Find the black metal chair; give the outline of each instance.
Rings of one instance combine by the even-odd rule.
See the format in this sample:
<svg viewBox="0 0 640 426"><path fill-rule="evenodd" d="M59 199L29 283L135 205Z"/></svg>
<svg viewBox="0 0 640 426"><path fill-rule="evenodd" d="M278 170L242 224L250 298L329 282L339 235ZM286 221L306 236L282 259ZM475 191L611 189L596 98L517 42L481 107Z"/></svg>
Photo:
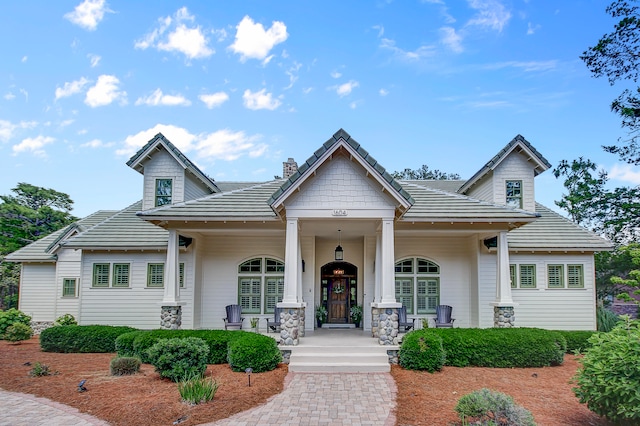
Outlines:
<svg viewBox="0 0 640 426"><path fill-rule="evenodd" d="M223 319L225 323L225 329L233 328L242 329L242 323L244 319L242 316L242 310L240 305L235 304L233 305L227 305L225 308L227 317Z"/></svg>
<svg viewBox="0 0 640 426"><path fill-rule="evenodd" d="M264 318L267 322L267 333L271 332L269 330L276 332L277 332L281 325L281 313L283 312L283 308L275 308L274 313L274 317L272 321L268 318Z"/></svg>
<svg viewBox="0 0 640 426"><path fill-rule="evenodd" d="M453 328L453 323L456 319L451 318L452 312L452 307L448 305L440 305L436 307L436 315L435 322L436 328Z"/></svg>
<svg viewBox="0 0 640 426"><path fill-rule="evenodd" d="M406 332L414 328L415 322L415 318L408 320L407 317L406 307L404 305L398 309L398 328L399 332Z"/></svg>

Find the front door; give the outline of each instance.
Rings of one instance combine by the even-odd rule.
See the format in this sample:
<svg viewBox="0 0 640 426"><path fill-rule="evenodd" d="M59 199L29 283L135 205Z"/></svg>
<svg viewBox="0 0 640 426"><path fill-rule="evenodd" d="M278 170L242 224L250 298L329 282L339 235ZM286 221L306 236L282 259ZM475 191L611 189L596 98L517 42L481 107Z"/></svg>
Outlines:
<svg viewBox="0 0 640 426"><path fill-rule="evenodd" d="M328 323L348 323L349 318L348 311L348 279L343 277L341 278L330 278L328 285Z"/></svg>

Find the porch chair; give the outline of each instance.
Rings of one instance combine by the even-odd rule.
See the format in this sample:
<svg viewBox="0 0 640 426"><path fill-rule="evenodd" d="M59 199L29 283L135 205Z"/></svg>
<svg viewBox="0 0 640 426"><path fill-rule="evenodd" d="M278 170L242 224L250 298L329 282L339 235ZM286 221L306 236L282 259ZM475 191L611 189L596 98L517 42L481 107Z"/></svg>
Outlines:
<svg viewBox="0 0 640 426"><path fill-rule="evenodd" d="M456 320L451 318L452 312L452 307L448 305L438 305L436 308L436 318L434 319L436 328L453 328L453 322Z"/></svg>
<svg viewBox="0 0 640 426"><path fill-rule="evenodd" d="M415 318L408 320L407 317L406 307L404 305L398 309L398 332L406 332L414 328L415 322Z"/></svg>
<svg viewBox="0 0 640 426"><path fill-rule="evenodd" d="M283 310L283 308L278 308L276 307L274 311L274 317L272 321L271 322L269 318L264 318L267 322L267 332L268 334L270 329L271 330L275 332L279 329L281 324L280 319L280 315Z"/></svg>
<svg viewBox="0 0 640 426"><path fill-rule="evenodd" d="M242 315L241 310L241 306L236 304L235 304L225 306L226 314L226 318L223 318L225 325L225 330L232 328L242 329L242 323L244 319L241 315Z"/></svg>

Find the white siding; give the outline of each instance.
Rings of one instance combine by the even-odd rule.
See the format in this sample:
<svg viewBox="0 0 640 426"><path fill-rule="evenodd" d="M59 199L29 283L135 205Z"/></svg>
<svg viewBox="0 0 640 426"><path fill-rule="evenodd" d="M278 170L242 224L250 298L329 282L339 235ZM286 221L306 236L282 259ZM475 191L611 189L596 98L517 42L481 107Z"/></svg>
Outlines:
<svg viewBox="0 0 640 426"><path fill-rule="evenodd" d="M31 316L33 321L52 321L56 320L55 313L56 289L56 271L55 264L51 263L24 263L21 270L19 300L19 309L25 313Z"/></svg>
<svg viewBox="0 0 640 426"><path fill-rule="evenodd" d="M166 263L166 252L156 252L154 253L85 253L82 264L82 274L81 285L82 299L80 311L81 324L127 325L143 329L154 329L159 328L160 321L161 303L164 292L164 288L147 288L147 264L152 263ZM130 263L130 288L92 288L93 263ZM180 253L180 262L185 262L185 288L179 291L180 299L187 302L182 306L183 318L182 328L188 329L193 327L192 319L193 313L193 263L191 254Z"/></svg>
<svg viewBox="0 0 640 426"><path fill-rule="evenodd" d="M181 165L165 150L157 152L148 160L144 164L144 180L143 211L155 207L155 185L156 179L173 179L172 190L172 203L176 203L184 201L185 187L185 172Z"/></svg>
<svg viewBox="0 0 640 426"><path fill-rule="evenodd" d="M194 176L190 174L186 174L185 186L184 191L184 201L196 199L211 194L211 191L201 182L193 177Z"/></svg>
<svg viewBox="0 0 640 426"><path fill-rule="evenodd" d="M56 289L55 300L51 300L56 306L56 310L55 317L57 318L67 313L73 315L79 322L79 308L81 277L81 266L82 252L79 250L65 249L61 249L58 254L58 258L56 272ZM76 297L63 297L63 285L64 279L76 279Z"/></svg>
<svg viewBox="0 0 640 426"><path fill-rule="evenodd" d="M490 202L494 202L494 189L493 185L494 185L492 177L494 172L489 171L487 175L483 178L467 192L467 195L473 198L481 200Z"/></svg>
<svg viewBox="0 0 640 426"><path fill-rule="evenodd" d="M494 203L502 205L506 205L506 180L522 180L523 205L523 209L529 211L535 211L534 171L532 166L524 155L516 153L511 153L497 166L493 173L494 193Z"/></svg>

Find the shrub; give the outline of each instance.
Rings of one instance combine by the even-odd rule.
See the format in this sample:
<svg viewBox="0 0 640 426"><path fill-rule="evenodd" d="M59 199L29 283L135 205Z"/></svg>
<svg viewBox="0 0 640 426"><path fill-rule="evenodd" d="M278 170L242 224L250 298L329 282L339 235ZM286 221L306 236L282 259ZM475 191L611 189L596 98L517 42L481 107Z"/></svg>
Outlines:
<svg viewBox="0 0 640 426"><path fill-rule="evenodd" d="M583 353L592 346L589 341L590 337L597 332L593 331L571 330L573 331L557 331L566 339L567 345L566 353Z"/></svg>
<svg viewBox="0 0 640 426"><path fill-rule="evenodd" d="M140 333L145 333L142 331L131 331L133 332L124 333L118 336L115 341L115 349L118 356L123 357L132 357L136 356L141 359L139 355L134 352L133 347L133 343L135 339Z"/></svg>
<svg viewBox="0 0 640 426"><path fill-rule="evenodd" d="M513 399L504 393L496 392L484 388L463 396L458 401L455 410L464 423L468 425L471 420L474 424L483 425L526 426L536 426L532 415L529 411L514 403Z"/></svg>
<svg viewBox="0 0 640 426"><path fill-rule="evenodd" d="M49 366L45 364L41 364L40 362L36 362L28 374L32 377L39 377L46 376L54 374L50 372L49 367Z"/></svg>
<svg viewBox="0 0 640 426"><path fill-rule="evenodd" d="M530 328L504 328L470 329L459 328L449 329L435 329L417 330L413 333L432 333L441 336L446 359L445 365L461 367L468 366L495 367L507 368L518 367L537 367L562 364L566 350L566 341L562 334L555 331Z"/></svg>
<svg viewBox="0 0 640 426"><path fill-rule="evenodd" d="M149 360L161 377L168 378L175 382L182 380L187 377L201 377L206 369L209 352L208 346L202 339L193 337L180 338L162 339L149 348L147 354Z"/></svg>
<svg viewBox="0 0 640 426"><path fill-rule="evenodd" d="M229 342L228 361L232 370L238 372L243 372L248 368L252 368L254 373L266 372L275 369L282 360L282 355L278 347L276 342L273 338L259 334L251 333L243 333L240 337Z"/></svg>
<svg viewBox="0 0 640 426"><path fill-rule="evenodd" d="M28 325L23 324L18 322L8 327L6 330L4 338L11 342L18 342L30 339L33 334L32 328Z"/></svg>
<svg viewBox="0 0 640 426"><path fill-rule="evenodd" d="M123 326L90 325L86 326L61 326L51 327L42 331L40 335L40 344L43 351L48 352L73 353L107 353L115 351L115 341L118 336L135 330L134 328Z"/></svg>
<svg viewBox="0 0 640 426"><path fill-rule="evenodd" d="M211 401L214 397L219 386L218 382L212 378L200 377L193 377L182 381L178 385L178 389L183 401L188 403L194 405Z"/></svg>
<svg viewBox="0 0 640 426"><path fill-rule="evenodd" d="M399 364L406 369L417 370L425 370L429 372L440 371L444 365L445 359L445 352L443 348L442 338L436 334L428 333L413 332L405 335L399 353Z"/></svg>
<svg viewBox="0 0 640 426"><path fill-rule="evenodd" d="M12 308L6 311L0 311L0 339L4 338L5 333L7 328L12 325L16 323L20 323L29 326L31 321L31 317L27 315L15 308Z"/></svg>
<svg viewBox="0 0 640 426"><path fill-rule="evenodd" d="M612 311L603 306L598 306L596 311L597 315L597 331L607 332L611 331L616 325L619 321L620 317Z"/></svg>
<svg viewBox="0 0 640 426"><path fill-rule="evenodd" d="M110 365L110 374L115 376L130 375L137 373L139 370L141 363L140 359L136 357L116 357L111 360Z"/></svg>
<svg viewBox="0 0 640 426"><path fill-rule="evenodd" d="M77 322L72 314L64 314L56 319L54 322L53 326L73 325L77 325Z"/></svg>
<svg viewBox="0 0 640 426"><path fill-rule="evenodd" d="M621 323L608 333L601 333L595 334L589 339L592 346L581 360L582 366L574 379L577 386L573 390L581 403L586 403L590 410L614 422L624 424L640 424L640 368L640 321L631 319L627 316L623 316Z"/></svg>

